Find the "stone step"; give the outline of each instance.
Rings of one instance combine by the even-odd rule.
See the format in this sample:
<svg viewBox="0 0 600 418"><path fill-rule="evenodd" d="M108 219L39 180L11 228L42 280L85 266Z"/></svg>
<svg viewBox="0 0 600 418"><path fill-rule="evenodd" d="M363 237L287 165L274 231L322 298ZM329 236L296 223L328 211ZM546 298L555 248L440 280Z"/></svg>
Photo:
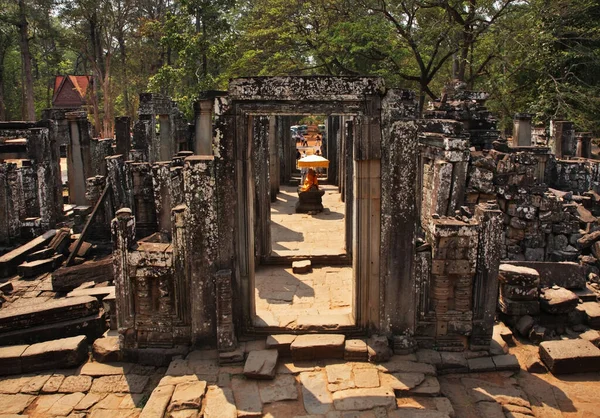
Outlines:
<svg viewBox="0 0 600 418"><path fill-rule="evenodd" d="M92 315L99 313L99 304L96 298L88 296L80 296L80 297L56 299L37 304L5 309L0 312L0 333L18 330L44 324L51 324Z"/></svg>
<svg viewBox="0 0 600 418"><path fill-rule="evenodd" d="M553 374L565 374L591 372L596 372L600 371L600 349L587 340L578 339L576 340L548 341L542 342L539 346L539 350L540 358Z"/></svg>
<svg viewBox="0 0 600 418"><path fill-rule="evenodd" d="M88 357L88 346L86 336L74 336L76 337L65 338L27 345L0 347L0 374L4 375L11 374L31 373L43 370L67 368L75 367L83 363Z"/></svg>
<svg viewBox="0 0 600 418"><path fill-rule="evenodd" d="M345 336L340 334L306 334L298 336L291 344L290 348L293 361L344 358Z"/></svg>

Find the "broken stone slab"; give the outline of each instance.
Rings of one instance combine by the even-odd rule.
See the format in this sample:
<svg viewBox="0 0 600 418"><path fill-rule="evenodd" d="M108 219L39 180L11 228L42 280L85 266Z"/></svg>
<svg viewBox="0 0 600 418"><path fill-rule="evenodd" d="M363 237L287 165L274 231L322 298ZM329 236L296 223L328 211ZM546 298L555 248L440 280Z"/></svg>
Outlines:
<svg viewBox="0 0 600 418"><path fill-rule="evenodd" d="M437 367L442 364L441 356L439 352L431 349L421 349L416 352L416 355L419 363L424 363L431 364Z"/></svg>
<svg viewBox="0 0 600 418"><path fill-rule="evenodd" d="M296 335L288 334L276 334L272 335L269 335L266 340L266 349L276 349L281 357L287 357L291 356L291 351L290 347L292 343L296 338Z"/></svg>
<svg viewBox="0 0 600 418"><path fill-rule="evenodd" d="M437 378L432 376L426 376L424 381L408 392L412 395L421 396L426 396L435 397L440 396L441 391L441 387L439 382Z"/></svg>
<svg viewBox="0 0 600 418"><path fill-rule="evenodd" d="M238 416L258 416L258 417L262 416L262 404L258 388L257 382L234 376L231 381L231 385L235 401L236 407L238 412Z"/></svg>
<svg viewBox="0 0 600 418"><path fill-rule="evenodd" d="M77 289L72 291L67 294L67 297L90 296L93 296L101 300L105 298L106 296L115 294L115 286L107 286L103 287L97 287L85 289Z"/></svg>
<svg viewBox="0 0 600 418"><path fill-rule="evenodd" d="M359 339L351 339L345 341L344 352L344 359L347 361L359 361L364 362L368 361L368 352L367 345L366 341Z"/></svg>
<svg viewBox="0 0 600 418"><path fill-rule="evenodd" d="M297 337L292 343L290 347L293 361L323 359L328 359L343 358L344 354L344 346L345 336L338 334L305 334Z"/></svg>
<svg viewBox="0 0 600 418"><path fill-rule="evenodd" d="M28 254L43 247L47 243L56 235L57 230L50 230L38 237L37 237L25 244L1 256L0 257L0 277L7 277L15 275L17 272L17 267L25 261Z"/></svg>
<svg viewBox="0 0 600 418"><path fill-rule="evenodd" d="M165 414L166 409L168 405L175 388L171 385L166 385L164 386L159 386L153 390L140 415L139 418L162 418Z"/></svg>
<svg viewBox="0 0 600 418"><path fill-rule="evenodd" d="M246 377L256 379L273 379L275 375L278 357L278 350L256 350L249 353L245 364L243 373Z"/></svg>
<svg viewBox="0 0 600 418"><path fill-rule="evenodd" d="M536 286L540 280L540 276L537 270L531 268L509 264L500 264L498 276L499 281L508 285L527 287Z"/></svg>
<svg viewBox="0 0 600 418"><path fill-rule="evenodd" d="M125 374L129 372L134 365L131 363L114 363L110 364L95 362L88 362L81 368L80 373L82 375L86 375L95 377L104 376L117 375L121 375Z"/></svg>
<svg viewBox="0 0 600 418"><path fill-rule="evenodd" d="M311 272L312 270L312 264L310 260L302 260L300 261L294 261L292 264L292 269L293 273L298 274L306 274Z"/></svg>
<svg viewBox="0 0 600 418"><path fill-rule="evenodd" d="M574 340L548 341L542 342L539 346L539 350L540 358L553 374L565 374L589 372L595 372L600 371L600 349L589 341L580 339Z"/></svg>
<svg viewBox="0 0 600 418"><path fill-rule="evenodd" d="M468 364L466 359L463 353L459 352L448 352L444 351L440 353L442 362L437 368L438 372L446 374L449 373L463 373L468 372Z"/></svg>
<svg viewBox="0 0 600 418"><path fill-rule="evenodd" d="M95 393L136 393L134 394L142 393L150 378L149 376L131 374L126 375L113 375L97 377L93 381L90 392Z"/></svg>
<svg viewBox="0 0 600 418"><path fill-rule="evenodd" d="M552 288L545 288L541 290L540 301L540 308L546 312L553 314L562 314L567 313L575 309L579 302L579 298L572 292L564 288L556 286Z"/></svg>
<svg viewBox="0 0 600 418"><path fill-rule="evenodd" d="M437 374L435 366L431 364L416 362L402 359L405 356L394 356L387 362L376 366L380 371L388 373L422 373L426 375L430 375L434 376Z"/></svg>
<svg viewBox="0 0 600 418"><path fill-rule="evenodd" d="M393 354L392 350L389 346L389 342L386 336L373 335L367 339L368 360L371 362L385 362L389 360Z"/></svg>
<svg viewBox="0 0 600 418"><path fill-rule="evenodd" d="M174 391L169 404L168 409L169 412L190 409L199 410L202 404L202 400L204 396L207 386L205 381L198 381L194 382L189 382L177 384Z"/></svg>
<svg viewBox="0 0 600 418"><path fill-rule="evenodd" d="M600 333L596 330L591 329L584 332L579 335L579 338L592 342L596 347L600 346Z"/></svg>
<svg viewBox="0 0 600 418"><path fill-rule="evenodd" d="M87 316L98 313L99 309L99 305L96 299L91 297L76 297L50 300L42 303L22 306L17 308L0 310L0 333L29 327L42 324L49 324L76 318Z"/></svg>
<svg viewBox="0 0 600 418"><path fill-rule="evenodd" d="M32 278L41 274L53 271L59 267L62 263L64 259L63 255L60 254L46 259L41 259L32 261L28 261L21 264L17 267L17 273L24 278Z"/></svg>
<svg viewBox="0 0 600 418"><path fill-rule="evenodd" d="M584 235L580 238L579 238L577 242L578 246L582 249L587 248L593 245L596 241L600 240L600 231L595 231Z"/></svg>
<svg viewBox="0 0 600 418"><path fill-rule="evenodd" d="M545 340L547 336L547 329L544 327L538 325L534 325L531 329L529 334L529 338L531 342L535 343L533 344L538 344Z"/></svg>
<svg viewBox="0 0 600 418"><path fill-rule="evenodd" d="M30 346L27 345L19 345L15 346L0 347L0 375L22 374L21 357L22 353Z"/></svg>
<svg viewBox="0 0 600 418"><path fill-rule="evenodd" d="M96 283L101 283L107 281L114 281L112 257L108 257L97 261L89 261L79 265L60 268L52 273L52 287L55 292L69 292L86 282L93 281Z"/></svg>
<svg viewBox="0 0 600 418"><path fill-rule="evenodd" d="M25 373L56 368L69 368L78 366L86 360L88 355L88 349L87 338L84 336L73 337L39 343L29 346L21 355L21 363L23 372Z"/></svg>
<svg viewBox="0 0 600 418"><path fill-rule="evenodd" d="M9 345L34 343L40 341L47 341L60 338L81 335L87 336L90 341L99 337L106 331L106 321L103 311L96 314L50 324L43 324L22 328L7 332L0 333L0 345Z"/></svg>
<svg viewBox="0 0 600 418"><path fill-rule="evenodd" d="M93 356L96 361L102 363L123 361L123 353L120 348L119 337L117 336L107 336L95 340L92 347L92 352Z"/></svg>
<svg viewBox="0 0 600 418"><path fill-rule="evenodd" d="M378 407L381 407L392 410L396 408L396 400L394 391L389 388L383 387L378 388L367 388L349 389L335 392L332 396L334 406L337 411L356 411L371 410Z"/></svg>

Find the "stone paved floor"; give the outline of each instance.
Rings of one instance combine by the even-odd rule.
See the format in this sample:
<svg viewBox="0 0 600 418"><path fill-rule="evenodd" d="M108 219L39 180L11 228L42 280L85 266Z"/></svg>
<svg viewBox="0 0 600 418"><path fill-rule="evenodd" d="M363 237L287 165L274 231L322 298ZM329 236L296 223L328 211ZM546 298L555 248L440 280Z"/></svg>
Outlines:
<svg viewBox="0 0 600 418"><path fill-rule="evenodd" d="M256 326L277 326L289 329L304 329L313 326L320 326L332 328L353 324L352 315L352 267L314 267L312 272L307 274L294 274L291 268L285 268L281 266L261 266L256 271L255 282Z"/></svg>
<svg viewBox="0 0 600 418"><path fill-rule="evenodd" d="M168 367L159 368L128 363L98 363L91 361L76 369L47 371L33 375L20 375L0 378L0 418L16 417L127 418L201 418L233 418L242 416L336 418L525 418L573 418L600 417L600 381L598 372L559 377L548 374L531 374L525 371L438 375L433 365L417 361L416 355L393 356L389 362L380 363L352 362L340 360L322 360L294 363L288 358L279 358L274 380L253 380L243 376L243 364L219 365L217 352L212 350L190 352L186 357L173 360ZM242 342L240 349L247 353L265 348L265 341ZM536 349L532 345L510 349L520 358L529 355Z"/></svg>
<svg viewBox="0 0 600 418"><path fill-rule="evenodd" d="M277 197L277 201L271 204L271 227L272 255L277 256L289 256L332 255L345 254L344 231L344 223L345 211L344 204L341 200L336 186L326 185L320 185L321 189L326 190L323 199L324 212L313 215L295 213L295 205L298 199L296 186L284 186L280 187L280 192Z"/></svg>

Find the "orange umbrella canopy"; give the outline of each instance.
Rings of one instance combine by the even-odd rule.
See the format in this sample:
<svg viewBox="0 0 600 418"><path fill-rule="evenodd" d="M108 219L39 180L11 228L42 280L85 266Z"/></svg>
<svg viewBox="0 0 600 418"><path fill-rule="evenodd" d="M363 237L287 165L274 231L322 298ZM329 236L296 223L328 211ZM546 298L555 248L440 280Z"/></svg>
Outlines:
<svg viewBox="0 0 600 418"><path fill-rule="evenodd" d="M308 156L298 160L298 166L301 168L313 168L315 167L328 168L329 164L329 160L321 156L313 155Z"/></svg>

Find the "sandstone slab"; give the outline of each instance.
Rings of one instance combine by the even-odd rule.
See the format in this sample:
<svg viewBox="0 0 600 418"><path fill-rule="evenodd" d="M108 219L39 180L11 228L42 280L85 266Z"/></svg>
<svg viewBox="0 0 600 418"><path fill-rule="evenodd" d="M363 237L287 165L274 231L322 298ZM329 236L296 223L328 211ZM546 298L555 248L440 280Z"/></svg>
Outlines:
<svg viewBox="0 0 600 418"><path fill-rule="evenodd" d="M562 374L600 371L600 349L587 340L576 340L548 341L542 342L539 346L539 351L540 357L544 363L553 374Z"/></svg>
<svg viewBox="0 0 600 418"><path fill-rule="evenodd" d="M368 352L367 345L366 341L359 339L351 339L345 341L344 354L344 359L348 361L368 361Z"/></svg>
<svg viewBox="0 0 600 418"><path fill-rule="evenodd" d="M104 363L109 362L117 362L123 360L123 356L120 349L119 338L118 336L107 336L95 340L92 347L92 352L94 359L98 362Z"/></svg>
<svg viewBox="0 0 600 418"><path fill-rule="evenodd" d="M414 395L426 396L430 396L434 397L440 395L441 388L439 382L437 378L432 376L426 376L423 382L414 388L410 390L410 393Z"/></svg>
<svg viewBox="0 0 600 418"><path fill-rule="evenodd" d="M410 361L401 359L400 356L393 356L389 361L383 364L377 366L379 370L384 372L391 373L421 373L427 375L436 375L436 367L431 364Z"/></svg>
<svg viewBox="0 0 600 418"><path fill-rule="evenodd" d="M303 274L310 273L312 270L312 265L310 260L301 260L299 261L294 261L292 264L292 269L293 273L298 274Z"/></svg>
<svg viewBox="0 0 600 418"><path fill-rule="evenodd" d="M129 372L134 364L130 363L113 363L111 364L95 362L87 362L82 368L80 373L83 375L94 376L94 377L116 375L122 375Z"/></svg>
<svg viewBox="0 0 600 418"><path fill-rule="evenodd" d="M83 399L85 395L80 392L65 395L58 401L51 406L47 413L48 416L66 416L70 414L73 410L76 405Z"/></svg>
<svg viewBox="0 0 600 418"><path fill-rule="evenodd" d="M580 299L574 293L564 288L558 287L550 288L542 289L540 299L540 308L546 312L553 314L561 314L571 312L577 305Z"/></svg>
<svg viewBox="0 0 600 418"><path fill-rule="evenodd" d="M243 373L247 378L262 379L274 379L278 357L278 350L257 350L249 353L245 364Z"/></svg>
<svg viewBox="0 0 600 418"><path fill-rule="evenodd" d="M206 403L204 411L204 418L237 418L237 411L234 399L233 392L227 388L220 388L212 385L208 390L206 396Z"/></svg>
<svg viewBox="0 0 600 418"><path fill-rule="evenodd" d="M540 276L537 270L527 267L517 266L510 264L500 264L499 269L498 278L500 282L510 285L527 287L538 285Z"/></svg>
<svg viewBox="0 0 600 418"><path fill-rule="evenodd" d="M77 336L34 344L28 347L21 355L21 363L23 372L29 372L55 368L68 368L77 366L83 363L87 358L88 348L86 336Z"/></svg>
<svg viewBox="0 0 600 418"><path fill-rule="evenodd" d="M296 335L288 334L276 334L272 335L269 335L266 340L266 349L275 349L279 352L280 356L286 356L286 357L291 355L290 347L292 342L296 339Z"/></svg>
<svg viewBox="0 0 600 418"><path fill-rule="evenodd" d="M160 386L154 389L150 397L144 407L141 414L140 413L140 418L163 418L164 415L174 390L174 387L170 385L166 385L164 386Z"/></svg>
<svg viewBox="0 0 600 418"><path fill-rule="evenodd" d="M390 388L394 390L401 391L407 391L413 388L422 383L425 379L425 375L421 373L380 373L379 379L382 387Z"/></svg>
<svg viewBox="0 0 600 418"><path fill-rule="evenodd" d="M473 373L496 371L496 367L494 361L489 357L481 357L479 358L468 359L468 363L469 371Z"/></svg>
<svg viewBox="0 0 600 418"><path fill-rule="evenodd" d="M35 398L34 396L23 394L7 395L9 394L0 394L0 411L5 414L20 414L32 403Z"/></svg>
<svg viewBox="0 0 600 418"><path fill-rule="evenodd" d="M122 375L102 376L94 379L90 391L97 393L142 393L149 380L149 376L147 376L128 374L130 375Z"/></svg>
<svg viewBox="0 0 600 418"><path fill-rule="evenodd" d="M28 347L28 345L20 345L14 346L0 347L0 375L18 374L22 373L21 360L20 358L22 354Z"/></svg>
<svg viewBox="0 0 600 418"><path fill-rule="evenodd" d="M57 392L61 393L65 393L86 392L91 388L92 382L92 377L88 376L80 375L66 376Z"/></svg>
<svg viewBox="0 0 600 418"><path fill-rule="evenodd" d="M354 381L357 388L365 388L380 387L379 375L379 371L375 368L354 368L353 371L354 377Z"/></svg>
<svg viewBox="0 0 600 418"><path fill-rule="evenodd" d="M65 376L60 374L55 374L50 377L43 386L41 390L42 393L53 393L57 392L65 378Z"/></svg>

